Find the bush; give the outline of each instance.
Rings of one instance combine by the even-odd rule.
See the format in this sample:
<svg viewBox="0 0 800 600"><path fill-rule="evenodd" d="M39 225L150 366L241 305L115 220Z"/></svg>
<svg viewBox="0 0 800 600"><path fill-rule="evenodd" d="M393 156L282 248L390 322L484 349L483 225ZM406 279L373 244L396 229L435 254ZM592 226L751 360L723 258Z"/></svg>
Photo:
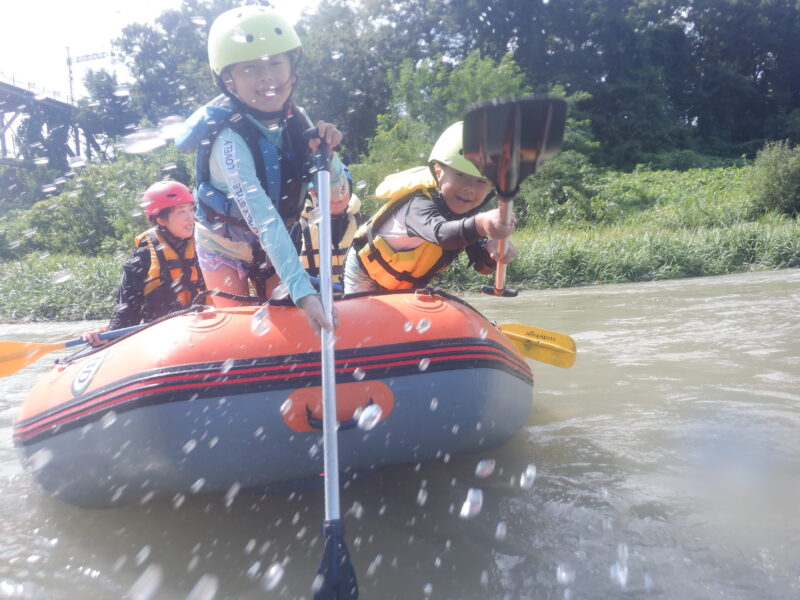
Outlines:
<svg viewBox="0 0 800 600"><path fill-rule="evenodd" d="M800 146L792 146L786 141L768 143L758 154L755 163L749 171L747 188L751 195L754 209L757 213L764 213L772 211L794 216L800 213Z"/></svg>

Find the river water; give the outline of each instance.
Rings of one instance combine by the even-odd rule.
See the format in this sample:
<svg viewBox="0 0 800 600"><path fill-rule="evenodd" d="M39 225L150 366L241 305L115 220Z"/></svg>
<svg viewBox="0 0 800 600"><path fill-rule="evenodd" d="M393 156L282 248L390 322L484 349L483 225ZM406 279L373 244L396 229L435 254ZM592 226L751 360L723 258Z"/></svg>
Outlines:
<svg viewBox="0 0 800 600"><path fill-rule="evenodd" d="M534 407L527 424L510 443L494 452L437 462L389 468L341 490L348 542L364 599L692 598L800 598L800 269L710 278L521 293L516 299L471 298L473 305L498 322L523 322L573 335L579 350L576 366L567 370L532 362L536 379ZM102 511L78 510L45 497L19 465L11 440L13 420L26 391L49 365L49 356L0 383L0 598L71 599L137 598L190 599L311 598L310 588L322 551L318 533L323 517L322 492L262 499L240 495L229 508L223 498L196 496L177 507L167 502ZM89 323L0 325L1 339L48 340L82 331ZM458 515L470 487L483 489L482 511L469 521ZM486 479L475 476L476 465L494 459L494 473ZM533 486L520 486L520 475L536 469Z"/></svg>

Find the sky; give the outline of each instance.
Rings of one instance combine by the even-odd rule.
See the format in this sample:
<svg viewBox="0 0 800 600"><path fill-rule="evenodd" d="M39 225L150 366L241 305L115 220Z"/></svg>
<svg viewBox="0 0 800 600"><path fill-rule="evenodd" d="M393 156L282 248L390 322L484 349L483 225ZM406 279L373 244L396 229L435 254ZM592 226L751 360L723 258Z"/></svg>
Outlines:
<svg viewBox="0 0 800 600"><path fill-rule="evenodd" d="M0 80L53 96L52 92L59 92L59 99L66 101L69 96L69 73L67 65L67 47L73 59L73 87L75 98L84 94L81 82L83 74L88 68L115 71L122 80L126 74L108 58L75 62L76 57L111 51L111 41L118 37L125 26L134 22L151 23L165 10L178 8L182 0L0 0ZM272 0L272 5L291 20L296 22L304 8L316 5L317 0Z"/></svg>

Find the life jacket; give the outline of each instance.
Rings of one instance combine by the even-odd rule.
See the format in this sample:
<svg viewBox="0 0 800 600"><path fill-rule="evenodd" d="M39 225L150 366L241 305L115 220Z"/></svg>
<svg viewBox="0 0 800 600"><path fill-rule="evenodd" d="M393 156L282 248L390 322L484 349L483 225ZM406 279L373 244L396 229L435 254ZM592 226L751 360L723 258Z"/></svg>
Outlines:
<svg viewBox="0 0 800 600"><path fill-rule="evenodd" d="M176 145L182 151L197 150L195 165L197 220L210 229L231 240L258 244L258 238L244 218L233 197L211 185L209 161L214 142L222 129L229 127L243 138L252 155L260 185L272 201L287 226L295 222L299 218L303 205L304 186L309 179L308 146L301 133L313 125L301 107L288 103L281 124L282 143L280 148L273 145L253 122L237 109L229 99L220 96L194 113L188 120L184 129L175 139Z"/></svg>
<svg viewBox="0 0 800 600"><path fill-rule="evenodd" d="M150 252L150 267L145 279L142 315L144 321L148 322L189 305L197 294L205 289L195 252L194 240L190 238L181 256L165 239L155 227L144 232L135 238L135 248L148 247Z"/></svg>
<svg viewBox="0 0 800 600"><path fill-rule="evenodd" d="M343 283L343 273L345 256L352 243L359 226L356 216L360 208L360 201L355 194L351 194L347 211L344 216L347 220L347 226L339 242L333 241L331 258L332 272L332 279L334 283ZM301 216L300 223L302 231L302 247L300 253L300 259L307 272L313 277L319 277L319 222L310 222L310 213L315 208L311 205L306 205L304 212Z"/></svg>
<svg viewBox="0 0 800 600"><path fill-rule="evenodd" d="M424 241L416 248L403 251L395 251L381 236L374 234L391 216L414 198L423 195L433 200L438 191L436 182L428 167L417 167L388 176L376 189L376 197L388 200L374 216L357 231L354 242L361 264L372 279L385 289L407 289L425 287L435 275L454 261L462 250L445 250L432 242Z"/></svg>

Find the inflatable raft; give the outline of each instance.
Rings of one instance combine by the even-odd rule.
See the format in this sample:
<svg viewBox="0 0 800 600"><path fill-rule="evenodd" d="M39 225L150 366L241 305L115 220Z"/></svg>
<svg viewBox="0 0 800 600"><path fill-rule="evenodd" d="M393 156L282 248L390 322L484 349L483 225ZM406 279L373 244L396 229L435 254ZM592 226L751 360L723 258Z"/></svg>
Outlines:
<svg viewBox="0 0 800 600"><path fill-rule="evenodd" d="M266 319L259 307L207 308L171 316L99 349L81 353L55 364L30 393L15 424L14 439L25 465L46 492L65 502L86 507L107 507L201 492L225 492L281 486L284 491L319 478L322 468L320 340L310 331L302 311L290 305L270 305ZM503 444L523 426L531 408L533 379L529 365L503 333L472 307L454 297L429 291L350 296L335 301L341 325L337 331L336 364L339 464L345 476L383 466L487 449Z"/></svg>

